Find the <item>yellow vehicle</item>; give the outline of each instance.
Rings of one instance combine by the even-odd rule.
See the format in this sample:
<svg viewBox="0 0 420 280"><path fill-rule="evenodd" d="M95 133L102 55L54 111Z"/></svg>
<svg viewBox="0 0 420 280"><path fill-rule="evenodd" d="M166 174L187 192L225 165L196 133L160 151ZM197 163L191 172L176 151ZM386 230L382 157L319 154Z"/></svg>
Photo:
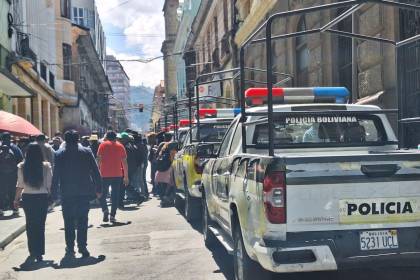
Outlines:
<svg viewBox="0 0 420 280"><path fill-rule="evenodd" d="M186 220L191 221L201 217L201 199L202 195L200 190L202 173L204 165L214 152L219 149L220 143L225 133L232 121L234 117L233 109L218 109L215 114L216 118L208 118L200 120L200 127L192 126L189 130L184 142L180 146L180 150L176 155L172 165L174 170L175 180L177 190L176 201L176 205L178 209L183 209ZM220 119L217 115L227 116L227 111L232 111L231 118L224 117ZM201 136L197 142L197 132Z"/></svg>

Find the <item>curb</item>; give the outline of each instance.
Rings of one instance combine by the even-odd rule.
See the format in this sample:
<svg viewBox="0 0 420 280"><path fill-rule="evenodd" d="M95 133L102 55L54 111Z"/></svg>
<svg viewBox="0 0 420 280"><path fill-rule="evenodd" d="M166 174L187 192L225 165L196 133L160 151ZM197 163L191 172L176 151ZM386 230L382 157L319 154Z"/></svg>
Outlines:
<svg viewBox="0 0 420 280"><path fill-rule="evenodd" d="M0 249L3 249L26 230L26 224L24 224L19 227L13 232L4 239L2 240L0 240Z"/></svg>

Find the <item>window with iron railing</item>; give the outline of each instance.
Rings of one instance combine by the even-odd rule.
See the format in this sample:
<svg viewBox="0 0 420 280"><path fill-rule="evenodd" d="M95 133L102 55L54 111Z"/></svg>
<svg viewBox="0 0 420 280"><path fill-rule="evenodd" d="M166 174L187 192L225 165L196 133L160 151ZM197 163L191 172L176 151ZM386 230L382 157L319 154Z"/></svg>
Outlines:
<svg viewBox="0 0 420 280"><path fill-rule="evenodd" d="M72 52L71 45L63 43L62 47L63 55L63 79L66 80L71 80L72 74L71 76L71 72L72 66L71 68L72 60Z"/></svg>
<svg viewBox="0 0 420 280"><path fill-rule="evenodd" d="M309 62L310 58L309 55L309 51L307 41L307 36L301 36L296 38L296 70L297 82L297 86L306 86L308 82L308 74ZM306 31L306 21L304 15L299 21L297 31Z"/></svg>
<svg viewBox="0 0 420 280"><path fill-rule="evenodd" d="M60 2L60 6L61 16L65 18L71 19L71 0L61 0Z"/></svg>

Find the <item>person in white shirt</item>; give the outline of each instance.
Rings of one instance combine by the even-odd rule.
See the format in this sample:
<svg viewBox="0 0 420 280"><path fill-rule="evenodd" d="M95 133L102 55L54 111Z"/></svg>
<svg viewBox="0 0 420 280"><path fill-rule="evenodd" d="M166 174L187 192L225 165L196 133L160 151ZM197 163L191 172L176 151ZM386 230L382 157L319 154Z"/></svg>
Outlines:
<svg viewBox="0 0 420 280"><path fill-rule="evenodd" d="M17 186L14 204L16 208L19 207L19 202L22 199L26 220L26 228L28 248L30 255L25 262L41 262L45 253L45 225L48 208L48 198L51 190L52 170L50 163L44 160L42 149L38 143L30 143L27 149L25 160L18 165L18 177Z"/></svg>

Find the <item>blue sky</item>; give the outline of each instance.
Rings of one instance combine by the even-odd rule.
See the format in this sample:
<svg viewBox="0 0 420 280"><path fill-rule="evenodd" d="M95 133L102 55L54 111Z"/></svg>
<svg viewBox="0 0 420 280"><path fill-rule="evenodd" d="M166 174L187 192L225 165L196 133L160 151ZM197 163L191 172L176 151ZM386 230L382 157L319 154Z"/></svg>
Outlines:
<svg viewBox="0 0 420 280"><path fill-rule="evenodd" d="M162 10L164 0L95 0L97 5L101 20L105 30L107 39L107 53L114 55L119 59L126 60L155 57L160 55L161 44L164 39L164 20ZM123 65L130 78L131 85L139 85L143 84L153 88L163 79L163 61L160 59L151 63L145 64L137 62L122 62Z"/></svg>

